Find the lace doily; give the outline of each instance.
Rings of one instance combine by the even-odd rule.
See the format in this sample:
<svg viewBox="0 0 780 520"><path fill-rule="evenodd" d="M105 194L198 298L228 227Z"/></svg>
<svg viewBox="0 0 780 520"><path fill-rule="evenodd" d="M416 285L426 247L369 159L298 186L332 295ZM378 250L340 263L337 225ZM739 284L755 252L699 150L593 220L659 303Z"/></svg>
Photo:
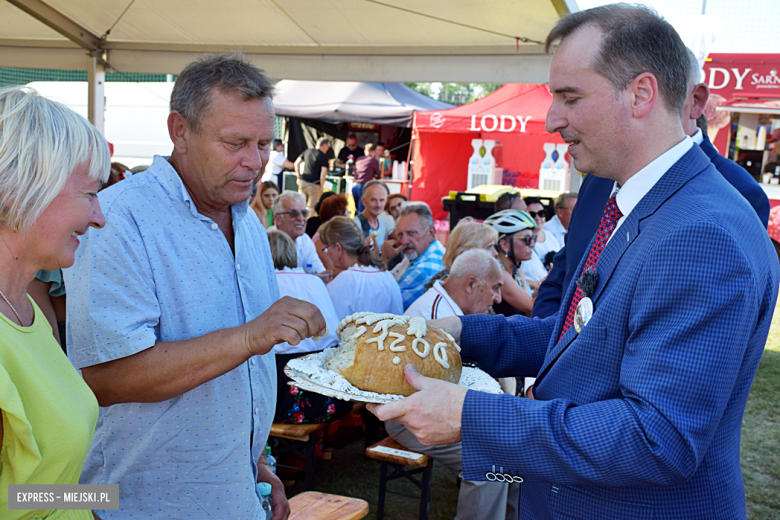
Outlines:
<svg viewBox="0 0 780 520"><path fill-rule="evenodd" d="M403 398L404 396L388 394L382 394L358 389L339 374L326 368L326 361L331 355L331 349L326 349L320 352L294 359L288 362L283 372L301 389L344 400L384 404L388 404ZM472 390L495 394L501 394L502 390L498 382L482 370L471 367L463 367L459 385Z"/></svg>

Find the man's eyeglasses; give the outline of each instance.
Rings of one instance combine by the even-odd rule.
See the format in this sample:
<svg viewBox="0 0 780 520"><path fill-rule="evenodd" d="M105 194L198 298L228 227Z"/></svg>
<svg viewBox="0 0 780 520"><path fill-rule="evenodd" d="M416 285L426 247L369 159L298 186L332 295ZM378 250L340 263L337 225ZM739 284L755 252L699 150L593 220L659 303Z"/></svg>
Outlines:
<svg viewBox="0 0 780 520"><path fill-rule="evenodd" d="M310 210L306 209L301 211L296 210L292 210L285 212L280 212L279 215L284 215L286 214L291 216L291 218L295 219L299 217L300 216L304 216L302 217L307 218L309 214L309 211Z"/></svg>
<svg viewBox="0 0 780 520"><path fill-rule="evenodd" d="M539 217L540 218L546 219L546 212L543 210L536 212L530 211L530 210L526 212L533 218Z"/></svg>
<svg viewBox="0 0 780 520"><path fill-rule="evenodd" d="M513 237L516 238L524 242L527 246L532 247L534 246L537 240L537 235L533 234L532 235L522 236L517 236Z"/></svg>

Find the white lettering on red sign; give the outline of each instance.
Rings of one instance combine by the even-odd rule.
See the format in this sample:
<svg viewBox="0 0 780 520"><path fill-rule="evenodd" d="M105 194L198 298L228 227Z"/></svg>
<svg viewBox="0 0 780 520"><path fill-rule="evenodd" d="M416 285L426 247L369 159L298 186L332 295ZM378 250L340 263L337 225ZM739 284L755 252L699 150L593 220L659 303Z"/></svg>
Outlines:
<svg viewBox="0 0 780 520"><path fill-rule="evenodd" d="M532 117L514 116L503 115L499 116L488 114L483 116L477 121L477 115L471 115L469 131L479 131L492 132L497 131L506 133L515 131L519 122L519 133L526 133L526 126L528 122Z"/></svg>
<svg viewBox="0 0 780 520"><path fill-rule="evenodd" d="M712 67L710 70L709 86L711 90L716 90L724 88L730 83L732 72L736 80L736 85L733 90L744 90L743 82L748 73L753 69L749 68L745 69L741 74L738 68L727 69L723 68ZM722 74L722 80L720 84L716 84L719 79L718 74Z"/></svg>

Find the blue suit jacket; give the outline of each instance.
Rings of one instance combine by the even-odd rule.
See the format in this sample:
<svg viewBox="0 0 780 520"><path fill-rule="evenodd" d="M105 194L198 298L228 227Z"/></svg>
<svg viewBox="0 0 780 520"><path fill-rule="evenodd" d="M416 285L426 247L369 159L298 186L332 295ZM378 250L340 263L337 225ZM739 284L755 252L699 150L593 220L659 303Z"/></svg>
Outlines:
<svg viewBox="0 0 780 520"><path fill-rule="evenodd" d="M581 186L577 203L573 211L569 231L565 238L565 246L555 256L552 269L538 290L531 316L545 318L558 312L564 291L569 285L580 260L589 249L591 239L596 233L607 201L614 186L614 182L610 180L588 175ZM758 184L746 170L734 162L720 155L710 142L705 134L701 148L724 178L741 193L753 208L765 228L768 226L770 204L767 196ZM693 213L685 218L696 217Z"/></svg>
<svg viewBox="0 0 780 520"><path fill-rule="evenodd" d="M598 283L593 297L595 312L579 335L572 326L558 342L564 319L563 313L546 319L478 315L463 317L462 355L475 359L495 377L538 372L534 400L468 391L462 414L463 475L467 480L485 480L489 471L523 477L521 508L523 518L608 519L732 519L745 517L745 502L739 455L741 420L754 373L761 358L775 304L780 272L769 237L745 199L729 186L699 147L694 146L667 172L633 210L605 248L597 265ZM575 286L570 283L563 302L569 303Z"/></svg>

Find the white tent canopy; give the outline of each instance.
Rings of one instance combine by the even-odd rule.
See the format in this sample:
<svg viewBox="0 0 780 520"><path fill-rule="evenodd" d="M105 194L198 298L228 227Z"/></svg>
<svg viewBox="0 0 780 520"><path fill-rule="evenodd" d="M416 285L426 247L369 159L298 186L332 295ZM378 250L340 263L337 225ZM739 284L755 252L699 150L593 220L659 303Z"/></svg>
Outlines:
<svg viewBox="0 0 780 520"><path fill-rule="evenodd" d="M452 109L451 105L437 101L418 93L402 84L393 83L329 82L282 80L276 86L276 94L273 99L276 115L320 120L332 123L351 122L411 127L413 111Z"/></svg>
<svg viewBox="0 0 780 520"><path fill-rule="evenodd" d="M549 59L543 52L542 40L559 17L578 9L574 0L395 0L221 0L0 0L0 67L87 70L89 87L89 119L99 130L103 130L104 71L176 74L198 54L240 50L275 79L399 82L412 81L481 82L547 82Z"/></svg>
<svg viewBox="0 0 780 520"><path fill-rule="evenodd" d="M450 0L235 0L231 2L208 0L24 0L0 1L0 66L8 67L89 70L102 58L116 71L177 74L196 54L240 49L275 79L363 81L547 82L549 61L540 44L559 17L578 8L573 0L471 0L463 3Z"/></svg>

